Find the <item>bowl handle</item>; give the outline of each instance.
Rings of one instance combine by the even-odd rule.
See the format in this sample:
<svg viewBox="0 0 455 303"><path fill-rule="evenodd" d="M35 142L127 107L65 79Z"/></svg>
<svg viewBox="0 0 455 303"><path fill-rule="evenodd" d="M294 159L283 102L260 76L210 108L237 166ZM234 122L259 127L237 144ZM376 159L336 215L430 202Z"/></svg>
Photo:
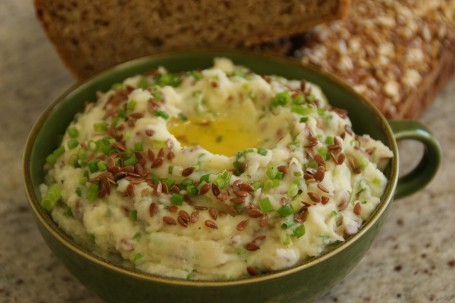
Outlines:
<svg viewBox="0 0 455 303"><path fill-rule="evenodd" d="M388 120L397 142L403 140L415 140L421 142L424 146L424 152L422 157L416 167L412 171L398 179L395 196L397 198L402 198L411 194L419 190L429 183L435 175L439 167L442 155L440 145L434 136L424 125L417 121L411 120Z"/></svg>

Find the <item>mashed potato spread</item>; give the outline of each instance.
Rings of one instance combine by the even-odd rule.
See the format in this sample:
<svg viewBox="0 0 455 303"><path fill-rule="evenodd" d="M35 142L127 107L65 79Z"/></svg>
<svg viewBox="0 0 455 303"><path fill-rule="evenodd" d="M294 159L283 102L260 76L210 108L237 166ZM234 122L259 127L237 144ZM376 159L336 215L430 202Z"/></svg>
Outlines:
<svg viewBox="0 0 455 303"><path fill-rule="evenodd" d="M378 204L387 182L381 170L393 153L383 144L365 135L358 135L353 132L345 111L329 105L318 87L305 81L289 80L276 76L260 76L221 57L210 69L173 74L161 68L113 85L111 90L98 94L96 103L88 103L67 129L60 147L48 156L46 184L42 185L42 206L49 211L57 224L81 245L101 256L122 262L148 273L185 279L206 280L232 279L294 267L309 257L321 255L329 244L343 241L346 236L356 233Z"/></svg>

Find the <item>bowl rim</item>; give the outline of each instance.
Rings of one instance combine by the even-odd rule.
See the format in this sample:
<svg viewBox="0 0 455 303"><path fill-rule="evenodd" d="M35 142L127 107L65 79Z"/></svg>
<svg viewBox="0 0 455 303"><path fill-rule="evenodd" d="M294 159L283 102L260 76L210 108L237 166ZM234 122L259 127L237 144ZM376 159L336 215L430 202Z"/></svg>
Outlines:
<svg viewBox="0 0 455 303"><path fill-rule="evenodd" d="M33 125L27 137L22 159L23 169L23 181L28 202L38 222L55 238L68 249L86 259L108 269L137 279L176 285L198 287L208 287L231 286L251 284L274 279L296 273L300 271L314 266L332 257L346 249L360 238L371 228L387 209L392 200L398 180L399 161L398 148L391 128L383 114L369 101L357 92L353 88L336 76L323 71L316 66L309 64L304 64L299 60L266 52L262 54L251 50L215 49L189 49L160 52L152 55L136 58L110 67L92 75L84 80L77 81L46 106ZM299 265L289 268L261 275L225 280L187 280L143 272L133 268L127 268L119 264L114 263L87 250L77 244L57 226L50 216L43 210L32 186L32 179L30 173L30 163L32 150L41 128L56 106L63 102L67 96L82 88L86 84L96 79L118 71L142 65L148 62L174 56L184 56L189 54L198 54L210 57L222 57L232 55L244 55L285 65L290 65L308 70L334 83L355 96L363 105L377 117L387 140L387 145L393 153L389 180L380 202L372 214L362 225L359 231L327 251L318 256L309 258Z"/></svg>

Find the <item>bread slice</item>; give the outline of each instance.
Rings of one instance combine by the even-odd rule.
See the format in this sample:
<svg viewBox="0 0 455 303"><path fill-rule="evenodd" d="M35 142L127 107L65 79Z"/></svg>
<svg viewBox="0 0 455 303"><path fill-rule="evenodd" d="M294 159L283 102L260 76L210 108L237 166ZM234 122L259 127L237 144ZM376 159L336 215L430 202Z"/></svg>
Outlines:
<svg viewBox="0 0 455 303"><path fill-rule="evenodd" d="M400 1L386 0L353 0L350 12L345 19L317 26L305 34L294 38L295 55L305 63L316 65L328 72L336 75L350 84L360 93L370 100L389 118L418 118L430 104L438 90L444 85L455 72L455 0L404 0Z"/></svg>
<svg viewBox="0 0 455 303"><path fill-rule="evenodd" d="M271 42L277 37L295 34L319 23L328 21L345 16L351 0L291 0L287 1L261 0L225 0L221 1L207 0L139 0L135 1L119 0L84 0L78 1L56 0L35 0L36 13L50 39L65 63L78 78L82 78L107 67L132 58L153 54L158 51L192 47L221 47L226 48L252 45L262 42Z"/></svg>

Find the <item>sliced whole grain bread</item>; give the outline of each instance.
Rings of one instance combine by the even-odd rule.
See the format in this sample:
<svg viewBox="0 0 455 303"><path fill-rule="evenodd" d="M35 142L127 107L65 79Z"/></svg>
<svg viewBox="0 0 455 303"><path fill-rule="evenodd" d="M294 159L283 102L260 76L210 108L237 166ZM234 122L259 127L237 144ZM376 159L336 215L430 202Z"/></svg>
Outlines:
<svg viewBox="0 0 455 303"><path fill-rule="evenodd" d="M455 72L455 0L404 0L400 1L388 0L353 0L349 14L343 20L317 26L305 34L293 38L294 55L302 59L304 63L316 65L327 72L334 74L351 85L361 94L371 101L389 118L418 118L431 103L435 95Z"/></svg>
<svg viewBox="0 0 455 303"><path fill-rule="evenodd" d="M121 0L35 0L36 13L50 39L65 63L79 79L120 62L133 58L152 54L159 51L183 48L214 47L225 48L249 46L263 42L273 42L278 37L299 33L312 26L342 17L347 13L350 0L293 0L285 1L263 0L225 0L221 1L207 0L139 0L135 1ZM280 40L275 48L280 51L284 50Z"/></svg>

